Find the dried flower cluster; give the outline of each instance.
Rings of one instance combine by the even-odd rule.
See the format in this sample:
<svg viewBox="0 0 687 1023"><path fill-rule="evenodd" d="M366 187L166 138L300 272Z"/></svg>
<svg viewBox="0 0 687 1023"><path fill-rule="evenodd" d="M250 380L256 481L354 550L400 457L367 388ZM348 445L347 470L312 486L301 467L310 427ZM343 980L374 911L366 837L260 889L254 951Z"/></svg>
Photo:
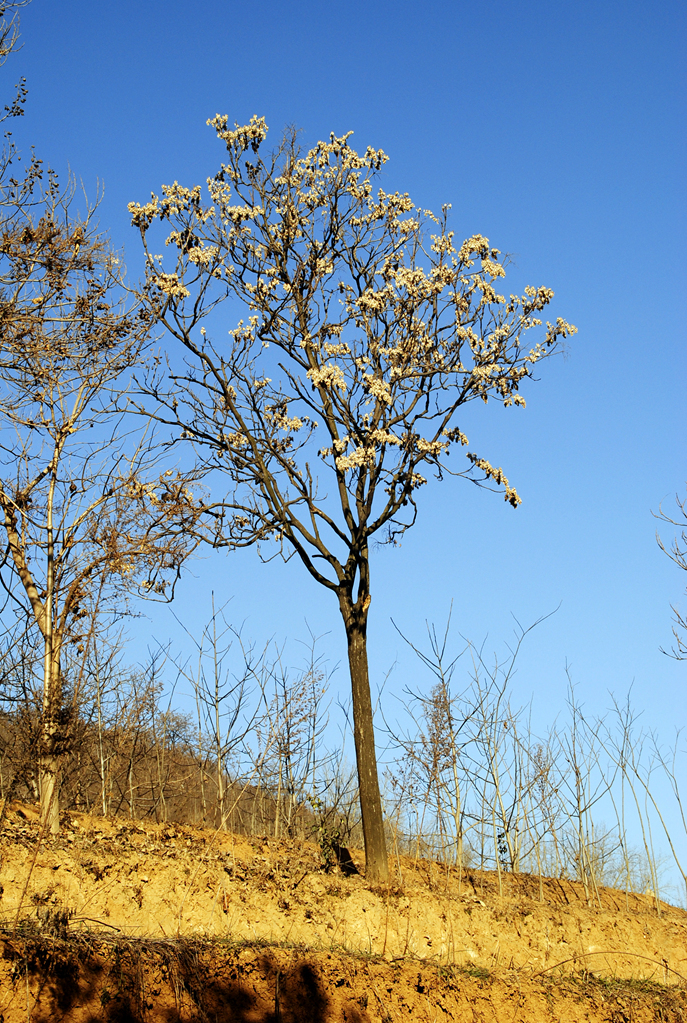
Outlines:
<svg viewBox="0 0 687 1023"><path fill-rule="evenodd" d="M162 271L162 258L148 253L148 296L156 312L194 352L203 352L204 377L188 384L187 428L198 442L222 452L222 466L250 488L266 466L280 486L278 498L250 505L250 518L257 533L294 534L311 543L285 511L304 503L316 518L321 514L310 473L296 455L305 451L316 427L327 439L316 446L320 457L335 473L345 506L361 514L360 526L390 524L389 538L397 537L411 520L399 518L428 471L446 471L450 447L468 443L455 421L461 406L475 398L525 406L519 389L533 367L576 329L562 319L546 323L541 340L525 348L527 332L542 325L541 314L553 297L551 289L527 287L523 296L499 294L496 283L506 275L499 251L478 234L457 245L448 224L448 206L437 217L416 207L408 195L372 189L372 177L388 157L371 148L361 157L350 145L348 136L332 137L301 156L292 137L264 162L259 156L268 131L261 117L228 131L226 116L209 121L227 148L228 160L208 183L210 202L204 205L200 187L167 186L146 205L130 204L132 219L145 240L156 219L172 226L164 242L177 252L174 270ZM230 334L233 344L211 343L198 331L200 319L211 311L208 289L212 282L243 299L252 315ZM521 500L502 471L480 455L467 450L468 467L457 474L479 473L503 488L505 499L515 507ZM198 393L211 380L215 401L201 411ZM270 346L287 359L277 377ZM258 372L258 360L270 366L270 377Z"/></svg>

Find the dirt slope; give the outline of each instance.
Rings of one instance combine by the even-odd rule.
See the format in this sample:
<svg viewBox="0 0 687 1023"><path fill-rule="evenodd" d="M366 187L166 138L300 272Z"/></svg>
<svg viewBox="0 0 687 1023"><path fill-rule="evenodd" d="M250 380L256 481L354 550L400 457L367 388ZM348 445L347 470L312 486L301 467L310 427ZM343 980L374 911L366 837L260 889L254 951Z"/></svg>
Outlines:
<svg viewBox="0 0 687 1023"><path fill-rule="evenodd" d="M1 919L0 1020L165 1020L269 1021L490 1020L687 1021L687 913L648 898L602 889L589 906L580 884L504 874L501 885L494 873L448 872L429 862L396 859L389 888L373 888L359 874L321 873L316 845L240 838L176 825L166 826L69 814L61 838L37 849L38 826L34 807L14 805L6 810L0 837Z"/></svg>

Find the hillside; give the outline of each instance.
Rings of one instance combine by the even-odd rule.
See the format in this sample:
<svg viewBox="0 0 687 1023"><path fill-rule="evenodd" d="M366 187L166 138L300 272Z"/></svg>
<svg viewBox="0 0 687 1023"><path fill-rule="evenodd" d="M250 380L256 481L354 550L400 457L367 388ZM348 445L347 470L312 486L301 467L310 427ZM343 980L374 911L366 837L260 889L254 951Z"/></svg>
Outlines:
<svg viewBox="0 0 687 1023"><path fill-rule="evenodd" d="M252 1021L422 1021L572 1020L611 1021L687 1020L687 913L648 897L601 889L588 904L581 885L567 880L505 875L486 872L450 870L426 861L395 857L389 889L369 886L360 873L322 872L316 844L247 838L188 827L67 814L61 838L37 849L38 827L35 807L16 803L6 810L1 836L1 901L0 1020L14 1021L175 1020ZM362 868L362 857L353 851L352 862Z"/></svg>

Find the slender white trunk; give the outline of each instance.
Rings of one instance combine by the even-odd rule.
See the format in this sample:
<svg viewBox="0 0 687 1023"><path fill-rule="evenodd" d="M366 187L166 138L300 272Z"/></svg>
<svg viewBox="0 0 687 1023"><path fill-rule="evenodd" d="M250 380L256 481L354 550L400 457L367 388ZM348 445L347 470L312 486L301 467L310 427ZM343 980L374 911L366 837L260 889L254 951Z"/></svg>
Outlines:
<svg viewBox="0 0 687 1023"><path fill-rule="evenodd" d="M100 763L101 790L102 812L104 817L107 816L106 777L105 761L103 744L102 716L100 675L98 671L96 683L97 706L98 720L99 755Z"/></svg>
<svg viewBox="0 0 687 1023"><path fill-rule="evenodd" d="M59 733L59 713L61 702L61 683L59 661L60 652L54 628L54 595L55 575L53 521L53 507L55 483L55 474L53 470L48 494L46 526L46 590L43 638L44 642L44 673L42 734L39 761L39 777L41 808L41 819L46 832L53 835L59 834L59 757L58 753Z"/></svg>

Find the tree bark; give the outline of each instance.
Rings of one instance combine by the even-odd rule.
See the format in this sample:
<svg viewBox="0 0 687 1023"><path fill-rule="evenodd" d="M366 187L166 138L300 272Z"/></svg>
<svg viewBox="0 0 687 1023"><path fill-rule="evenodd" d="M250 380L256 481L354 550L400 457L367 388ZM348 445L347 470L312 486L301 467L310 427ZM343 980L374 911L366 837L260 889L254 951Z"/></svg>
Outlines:
<svg viewBox="0 0 687 1023"><path fill-rule="evenodd" d="M346 630L351 684L355 743L360 801L366 857L366 876L368 880L379 883L387 883L389 878L388 861L381 800L378 778L366 642L367 606L361 603L360 595L355 606L340 593L340 606Z"/></svg>
<svg viewBox="0 0 687 1023"><path fill-rule="evenodd" d="M42 825L47 834L56 835L60 833L59 810L60 748L62 738L59 711L61 707L61 679L59 663L59 650L55 650L53 644L54 638L51 631L46 645L41 746L39 757L39 781Z"/></svg>
<svg viewBox="0 0 687 1023"><path fill-rule="evenodd" d="M45 832L52 835L60 834L59 811L59 758L46 751L40 755L40 785L41 819L44 824Z"/></svg>

